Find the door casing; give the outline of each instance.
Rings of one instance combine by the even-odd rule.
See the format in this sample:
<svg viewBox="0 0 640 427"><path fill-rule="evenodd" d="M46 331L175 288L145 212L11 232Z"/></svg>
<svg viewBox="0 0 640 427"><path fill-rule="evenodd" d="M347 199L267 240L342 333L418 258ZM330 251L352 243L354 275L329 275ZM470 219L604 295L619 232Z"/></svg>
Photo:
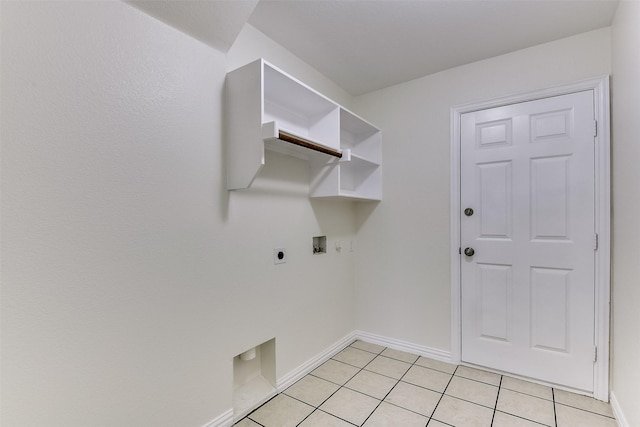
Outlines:
<svg viewBox="0 0 640 427"><path fill-rule="evenodd" d="M609 401L609 339L610 317L610 199L610 122L609 99L609 75L568 84L469 104L451 107L450 195L450 221L451 327L451 355L453 363L461 363L461 279L460 268L462 257L460 253L460 191L460 119L462 114L475 111L588 90L594 90L594 110L598 128L595 144L595 226L598 237L598 247L595 253L595 335L594 339L597 349L597 359L594 365L594 390L593 397L605 401Z"/></svg>

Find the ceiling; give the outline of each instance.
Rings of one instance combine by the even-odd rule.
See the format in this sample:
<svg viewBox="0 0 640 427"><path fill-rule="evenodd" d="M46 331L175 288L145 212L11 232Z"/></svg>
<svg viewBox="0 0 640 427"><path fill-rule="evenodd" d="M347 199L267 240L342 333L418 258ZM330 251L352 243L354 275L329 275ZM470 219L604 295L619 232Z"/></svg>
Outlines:
<svg viewBox="0 0 640 427"><path fill-rule="evenodd" d="M358 95L461 65L610 25L619 0L233 0L150 1L128 0L133 5L145 4L147 12L175 26L175 17L182 17L180 29L216 47L223 45L227 50L244 24L244 20L274 40L353 95ZM191 24L179 10L192 7ZM163 8L167 9L164 18L152 12ZM228 13L230 18L222 18L221 12ZM220 36L215 33L226 26ZM210 30L207 35L200 27Z"/></svg>
<svg viewBox="0 0 640 427"><path fill-rule="evenodd" d="M225 52L228 51L258 3L258 0L122 0L125 2L191 36L209 45Z"/></svg>

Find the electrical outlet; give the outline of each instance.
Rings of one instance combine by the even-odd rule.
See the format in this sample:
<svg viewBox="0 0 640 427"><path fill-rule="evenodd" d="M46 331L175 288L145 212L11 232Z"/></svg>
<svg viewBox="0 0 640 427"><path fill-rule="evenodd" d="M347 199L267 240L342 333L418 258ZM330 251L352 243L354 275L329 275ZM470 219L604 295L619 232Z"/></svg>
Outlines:
<svg viewBox="0 0 640 427"><path fill-rule="evenodd" d="M274 251L274 264L279 264L286 263L287 259L287 256L286 249L282 248L275 248Z"/></svg>

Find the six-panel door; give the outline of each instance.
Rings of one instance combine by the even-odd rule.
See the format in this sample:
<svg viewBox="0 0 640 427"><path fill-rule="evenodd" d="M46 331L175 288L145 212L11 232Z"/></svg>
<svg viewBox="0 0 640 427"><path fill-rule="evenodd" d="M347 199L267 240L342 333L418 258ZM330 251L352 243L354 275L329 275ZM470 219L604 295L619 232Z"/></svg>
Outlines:
<svg viewBox="0 0 640 427"><path fill-rule="evenodd" d="M593 388L594 314L594 115L592 90L464 114L461 119L461 248L473 247L473 257L462 254L461 269L462 313L462 361L591 392ZM472 208L475 212L469 216L464 214L465 208Z"/></svg>

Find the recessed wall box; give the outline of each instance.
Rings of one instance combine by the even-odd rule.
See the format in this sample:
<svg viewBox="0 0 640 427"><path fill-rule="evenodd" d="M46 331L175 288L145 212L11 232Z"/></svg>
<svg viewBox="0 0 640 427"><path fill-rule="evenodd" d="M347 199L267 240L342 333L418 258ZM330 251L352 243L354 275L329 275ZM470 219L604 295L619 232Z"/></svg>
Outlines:
<svg viewBox="0 0 640 427"><path fill-rule="evenodd" d="M313 237L313 254L322 254L326 253L326 236L317 236Z"/></svg>

